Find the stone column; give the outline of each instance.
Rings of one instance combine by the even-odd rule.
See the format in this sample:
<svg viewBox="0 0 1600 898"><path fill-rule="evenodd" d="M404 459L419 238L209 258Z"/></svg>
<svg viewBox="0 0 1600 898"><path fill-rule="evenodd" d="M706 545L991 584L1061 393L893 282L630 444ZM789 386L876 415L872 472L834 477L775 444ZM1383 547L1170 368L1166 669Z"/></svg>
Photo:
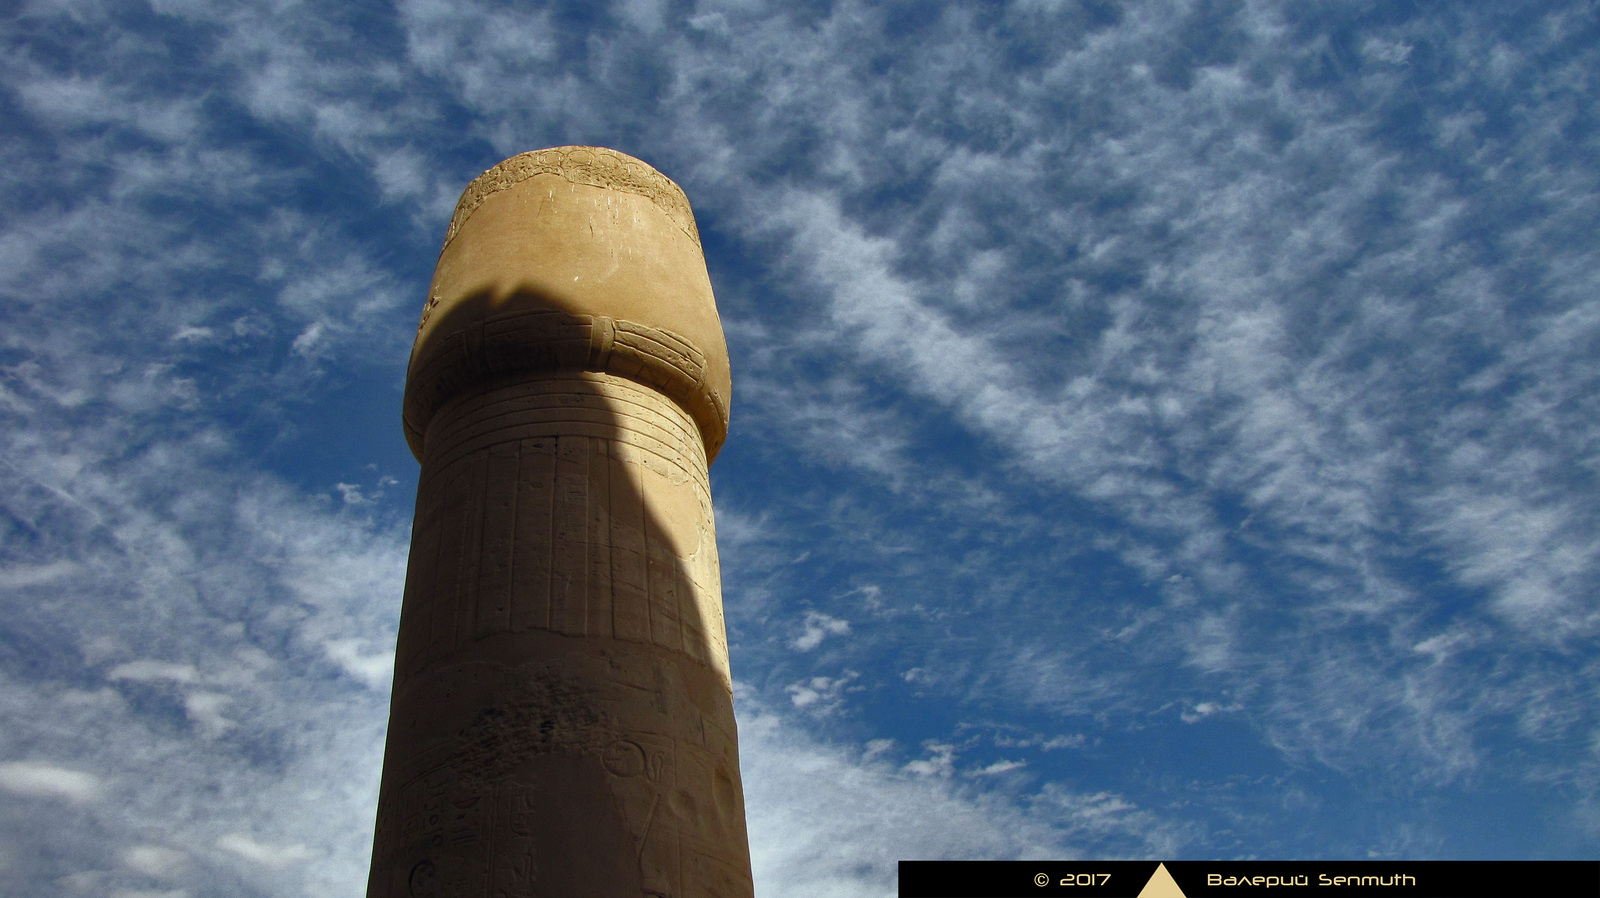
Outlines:
<svg viewBox="0 0 1600 898"><path fill-rule="evenodd" d="M469 184L450 223L410 361L404 404L405 434L422 467L398 643L394 686L368 897L748 898L752 889L707 467L726 435L730 386L728 357L691 209L680 187L640 160L602 148L559 147L509 158Z"/></svg>

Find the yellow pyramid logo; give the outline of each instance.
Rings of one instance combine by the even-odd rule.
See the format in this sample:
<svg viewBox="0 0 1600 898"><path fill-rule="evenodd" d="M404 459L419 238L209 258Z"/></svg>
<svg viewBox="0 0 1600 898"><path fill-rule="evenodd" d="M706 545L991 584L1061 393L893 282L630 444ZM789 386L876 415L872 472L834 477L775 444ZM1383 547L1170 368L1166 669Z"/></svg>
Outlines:
<svg viewBox="0 0 1600 898"><path fill-rule="evenodd" d="M1138 898L1187 898L1181 890L1163 863L1158 866L1148 882L1139 894Z"/></svg>

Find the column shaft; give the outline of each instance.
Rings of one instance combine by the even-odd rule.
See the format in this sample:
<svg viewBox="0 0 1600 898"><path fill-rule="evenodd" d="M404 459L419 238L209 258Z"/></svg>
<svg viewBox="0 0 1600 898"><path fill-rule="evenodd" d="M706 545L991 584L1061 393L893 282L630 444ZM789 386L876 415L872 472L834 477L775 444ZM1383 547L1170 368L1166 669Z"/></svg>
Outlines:
<svg viewBox="0 0 1600 898"><path fill-rule="evenodd" d="M369 892L370 898L410 896L749 897L751 885L707 466L700 430L678 404L629 379L593 371L565 371L494 382L445 402L429 420L397 652L395 685Z"/></svg>

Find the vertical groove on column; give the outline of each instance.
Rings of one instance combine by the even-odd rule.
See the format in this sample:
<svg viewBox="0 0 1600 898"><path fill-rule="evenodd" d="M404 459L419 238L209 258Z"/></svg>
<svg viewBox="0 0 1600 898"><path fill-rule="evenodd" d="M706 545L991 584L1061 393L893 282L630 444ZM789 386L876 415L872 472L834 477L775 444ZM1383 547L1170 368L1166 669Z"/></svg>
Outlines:
<svg viewBox="0 0 1600 898"><path fill-rule="evenodd" d="M443 657L452 649L455 639L455 620L459 605L459 579L466 528L465 524L471 490L467 481L471 473L461 465L450 475L441 510L441 541L438 566L428 614L431 621L430 635L425 664Z"/></svg>
<svg viewBox="0 0 1600 898"><path fill-rule="evenodd" d="M589 460L589 500L588 543L590 547L589 596L587 633L608 637L613 635L612 588L610 532L610 454L606 440L591 440L593 454Z"/></svg>
<svg viewBox="0 0 1600 898"><path fill-rule="evenodd" d="M472 485L465 515L465 523L461 553L461 569L454 586L457 615L454 628L454 638L450 645L452 650L465 646L473 637L476 623L478 602L483 598L477 590L480 572L484 561L484 537L488 484L487 471L489 458L487 453L478 453L472 457L467 466Z"/></svg>
<svg viewBox="0 0 1600 898"><path fill-rule="evenodd" d="M645 643L650 641L650 625L648 607L648 582L646 572L646 550L642 483L638 473L642 468L629 462L621 452L614 452L609 461L614 486L610 495L612 505L611 534L613 585L613 627L616 638Z"/></svg>
<svg viewBox="0 0 1600 898"><path fill-rule="evenodd" d="M704 563L705 580L702 586L703 594L714 599L705 601L703 606L707 608L707 617L711 631L707 646L708 650L716 658L727 658L729 653L727 642L724 611L721 599L722 593L720 574L720 561L714 533L706 534L705 543L702 547L702 552L708 553Z"/></svg>
<svg viewBox="0 0 1600 898"><path fill-rule="evenodd" d="M588 583L587 523L589 438L581 436L559 436L557 440L554 532L555 542L551 586L551 630L570 635L585 635Z"/></svg>
<svg viewBox="0 0 1600 898"><path fill-rule="evenodd" d="M511 628L513 632L549 628L552 546L551 535L548 525L552 518L552 496L555 481L553 439L527 439L520 441L518 485L518 505L516 517L516 542L523 552L513 570Z"/></svg>
<svg viewBox="0 0 1600 898"><path fill-rule="evenodd" d="M509 442L490 446L487 459L483 557L478 590L478 604L473 635L477 639L509 630L512 576L516 563L516 522L519 463L519 443Z"/></svg>
<svg viewBox="0 0 1600 898"><path fill-rule="evenodd" d="M707 642L708 636L706 629L707 622L703 618L706 604L694 574L694 562L705 547L697 546L694 554L685 560L674 554L673 561L678 575L675 580L682 592L680 599L682 606L680 616L682 623L684 648L695 660L708 665L712 664Z"/></svg>
<svg viewBox="0 0 1600 898"><path fill-rule="evenodd" d="M657 645L679 652L684 651L681 621L676 584L676 555L667 535L663 532L657 515L648 515L646 522L647 558L648 562L648 599L651 639Z"/></svg>
<svg viewBox="0 0 1600 898"><path fill-rule="evenodd" d="M421 511L415 518L412 544L402 607L406 620L397 640L396 669L409 675L418 671L426 662L431 635L431 606L436 596L434 579L423 574L435 575L438 568L439 544L442 530L436 507L432 503L430 484L426 480L420 485L418 506Z"/></svg>

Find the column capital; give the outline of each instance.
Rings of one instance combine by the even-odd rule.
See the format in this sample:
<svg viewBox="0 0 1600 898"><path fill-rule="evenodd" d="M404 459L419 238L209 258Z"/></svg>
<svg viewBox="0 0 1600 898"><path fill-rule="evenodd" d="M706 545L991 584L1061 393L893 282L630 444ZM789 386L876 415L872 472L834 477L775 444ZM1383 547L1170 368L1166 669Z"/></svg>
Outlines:
<svg viewBox="0 0 1600 898"><path fill-rule="evenodd" d="M726 437L731 383L726 345L691 208L681 188L645 162L607 148L555 147L517 155L491 168L468 185L452 218L420 321L407 375L404 422L409 445L420 460L431 414L463 390L480 388L508 376L537 376L541 371L588 370L624 376L664 393L696 420L710 462Z"/></svg>

